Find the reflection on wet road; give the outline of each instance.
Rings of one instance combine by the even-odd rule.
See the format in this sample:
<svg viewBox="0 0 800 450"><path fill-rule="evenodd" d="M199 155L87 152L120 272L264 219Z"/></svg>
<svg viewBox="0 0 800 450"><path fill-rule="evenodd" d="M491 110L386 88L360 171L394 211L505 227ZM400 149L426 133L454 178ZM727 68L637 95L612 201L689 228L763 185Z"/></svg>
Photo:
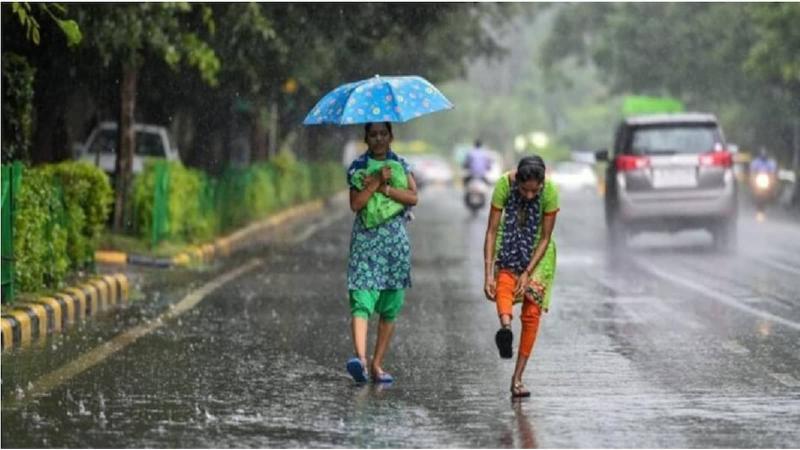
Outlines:
<svg viewBox="0 0 800 450"><path fill-rule="evenodd" d="M345 291L345 266L352 216L345 213L294 231L299 238L282 240L201 273L172 273L146 289L148 299L122 316L130 327L158 316L160 307L257 254L264 262L257 268L211 293L179 319L157 329L92 368L39 397L24 396L30 382L60 366L59 355L88 350L121 331L110 323L100 323L46 347L3 356L2 442L4 446L153 447L793 447L800 441L800 275L800 228L797 224L741 218L740 250L735 256L712 252L709 236L702 231L674 236L642 235L633 240L628 251L618 255L606 249L601 200L591 195L564 195L556 229L559 257L552 309L545 317L525 380L533 398L512 404L508 391L514 362L498 359L492 338L497 326L493 305L482 298L482 251L485 215L471 220L458 191L435 187L424 191L412 225L414 287L410 290L386 365L399 381L388 387L353 385L343 367L351 352Z"/></svg>

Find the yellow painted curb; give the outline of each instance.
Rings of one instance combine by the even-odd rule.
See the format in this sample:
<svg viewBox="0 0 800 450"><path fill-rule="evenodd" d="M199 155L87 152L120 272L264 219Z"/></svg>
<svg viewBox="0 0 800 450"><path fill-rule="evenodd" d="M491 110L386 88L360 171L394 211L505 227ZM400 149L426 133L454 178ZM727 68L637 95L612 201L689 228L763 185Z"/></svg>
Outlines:
<svg viewBox="0 0 800 450"><path fill-rule="evenodd" d="M49 322L49 327L52 332L57 332L61 331L64 316L61 305L56 299L49 297L42 297L31 301L40 304L49 306L52 312L52 322Z"/></svg>
<svg viewBox="0 0 800 450"><path fill-rule="evenodd" d="M122 252L110 251L95 251L95 260L96 262L112 264L121 264L123 265L127 263L127 253Z"/></svg>
<svg viewBox="0 0 800 450"><path fill-rule="evenodd" d="M2 318L1 322L2 326L2 350L5 350L13 345L13 331L12 322L8 319Z"/></svg>
<svg viewBox="0 0 800 450"><path fill-rule="evenodd" d="M36 344L45 345L44 337L51 333L64 331L70 323L84 319L91 315L97 314L112 305L128 302L129 286L127 277L123 274L113 275L101 275L75 287L69 287L50 297L42 297L24 300L10 307L3 307L2 330L2 350L17 347L26 347L36 339Z"/></svg>

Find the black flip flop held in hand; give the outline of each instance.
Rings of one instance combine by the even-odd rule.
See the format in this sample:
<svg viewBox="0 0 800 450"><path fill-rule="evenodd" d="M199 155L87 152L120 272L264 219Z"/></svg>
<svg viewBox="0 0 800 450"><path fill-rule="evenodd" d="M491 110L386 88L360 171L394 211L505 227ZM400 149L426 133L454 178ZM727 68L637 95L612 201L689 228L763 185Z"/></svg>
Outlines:
<svg viewBox="0 0 800 450"><path fill-rule="evenodd" d="M498 348L499 352L501 358L508 359L513 358L513 351L512 347L513 339L513 334L510 328L506 328L504 327L497 331L495 338L496 344Z"/></svg>

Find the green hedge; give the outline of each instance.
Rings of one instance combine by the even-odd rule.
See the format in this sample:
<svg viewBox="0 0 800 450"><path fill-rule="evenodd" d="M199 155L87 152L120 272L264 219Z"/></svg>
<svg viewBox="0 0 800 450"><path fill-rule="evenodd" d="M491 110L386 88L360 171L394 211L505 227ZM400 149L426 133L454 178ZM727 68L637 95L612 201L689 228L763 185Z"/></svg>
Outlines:
<svg viewBox="0 0 800 450"><path fill-rule="evenodd" d="M58 288L70 269L82 269L93 264L95 247L108 217L112 200L112 190L107 176L99 169L89 164L77 162L66 162L24 169L16 200L16 214L14 226L15 285L18 291L33 292L48 288Z"/></svg>
<svg viewBox="0 0 800 450"><path fill-rule="evenodd" d="M260 163L244 168L229 168L220 177L210 177L199 171L183 167L179 162L168 163L169 172L166 229L158 233L160 241L166 239L192 243L207 241L216 234L229 231L265 217L279 210L331 194L345 187L343 169L338 163L306 163L298 161L289 153L281 153L270 162ZM136 215L137 235L148 240L153 232L153 213L155 206L154 195L156 183L156 162L147 162L143 171L134 181L133 198Z"/></svg>

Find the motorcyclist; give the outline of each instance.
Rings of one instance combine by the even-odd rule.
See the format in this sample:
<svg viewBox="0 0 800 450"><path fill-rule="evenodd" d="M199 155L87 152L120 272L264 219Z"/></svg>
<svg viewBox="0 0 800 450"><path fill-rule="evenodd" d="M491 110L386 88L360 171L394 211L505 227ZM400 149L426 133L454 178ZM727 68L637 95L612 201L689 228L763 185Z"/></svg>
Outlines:
<svg viewBox="0 0 800 450"><path fill-rule="evenodd" d="M478 139L474 142L474 147L470 150L465 159L463 167L466 169L466 174L463 181L465 186L473 179L480 179L489 184L487 177L488 172L491 168L493 161L487 150L483 149L482 140Z"/></svg>
<svg viewBox="0 0 800 450"><path fill-rule="evenodd" d="M776 161L772 158L770 158L765 148L761 147L757 156L751 162L749 172L751 195L762 221L764 212L768 204L774 200L778 195L777 174L778 167Z"/></svg>
<svg viewBox="0 0 800 450"><path fill-rule="evenodd" d="M777 164L774 159L769 157L768 153L765 147L762 146L759 150L757 157L752 160L750 166L750 173L753 174L760 172L765 172L771 174L775 174L777 171Z"/></svg>

